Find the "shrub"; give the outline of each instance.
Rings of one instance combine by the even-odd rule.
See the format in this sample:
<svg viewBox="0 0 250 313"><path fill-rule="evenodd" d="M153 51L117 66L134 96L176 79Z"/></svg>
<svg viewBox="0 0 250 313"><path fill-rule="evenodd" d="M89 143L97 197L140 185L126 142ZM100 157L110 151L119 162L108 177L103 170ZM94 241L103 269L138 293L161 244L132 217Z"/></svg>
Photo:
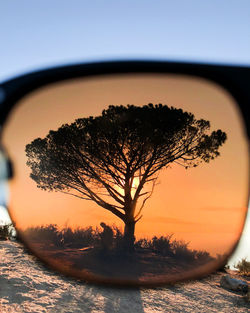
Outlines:
<svg viewBox="0 0 250 313"><path fill-rule="evenodd" d="M124 254L124 240L122 230L115 225L109 226L113 232L113 238L107 248L103 244L103 229L98 227L94 229L90 226L85 228L80 228L80 227L73 229L69 227L65 227L60 230L56 224L50 224L50 225L31 227L23 231L25 237L34 242L44 244L52 244L57 247L81 248L84 247L94 247L96 252L99 253L107 252L122 258ZM200 263L207 262L213 259L207 251L198 251L189 249L188 245L189 244L181 240L172 240L173 234L169 235L157 237L155 235L152 239L142 238L135 242L135 251L149 250L160 256L166 256L175 258L177 260L185 262L193 262L197 261Z"/></svg>
<svg viewBox="0 0 250 313"><path fill-rule="evenodd" d="M20 231L20 235L21 234L30 241L32 242L47 243L45 244L52 243L57 246L61 246L62 244L62 239L59 233L58 228L56 224L48 224L50 225L45 225L33 227L30 227L24 230L25 231Z"/></svg>
<svg viewBox="0 0 250 313"><path fill-rule="evenodd" d="M96 232L95 232L91 226L90 227L82 228L79 227L75 229L69 228L71 227L64 228L59 232L60 238L61 236L61 241L64 245L68 245L68 246L77 248L78 247L85 247L95 245L95 244L98 240Z"/></svg>
<svg viewBox="0 0 250 313"><path fill-rule="evenodd" d="M188 248L189 243L187 243L181 240L174 240L171 245L172 250L174 257L175 258L179 260L188 261L193 261L197 258L196 257L197 252L195 252L192 250Z"/></svg>
<svg viewBox="0 0 250 313"><path fill-rule="evenodd" d="M215 259L206 251L199 250L193 250L188 247L188 243L182 240L172 240L173 234L159 237L154 236L151 240L144 238L140 239L135 242L135 249L150 249L155 253L162 256L166 256L173 257L178 260L188 262L197 261L200 263L204 263Z"/></svg>
<svg viewBox="0 0 250 313"><path fill-rule="evenodd" d="M151 241L145 238L143 238L139 239L139 240L135 242L135 248L138 249L152 249L152 245Z"/></svg>
<svg viewBox="0 0 250 313"><path fill-rule="evenodd" d="M91 226L84 228L80 228L80 227L73 229L70 227L65 227L61 229L55 224L48 224L50 225L45 225L33 227L30 227L21 232L25 238L28 238L31 242L42 243L40 244L46 243L45 244L49 243L54 245L58 247L64 247L77 248L84 247L93 246L97 247L101 245L101 236L102 230L98 228L94 230ZM121 231L117 227L113 226L114 236L117 246L123 237Z"/></svg>
<svg viewBox="0 0 250 313"><path fill-rule="evenodd" d="M0 238L1 240L5 240L8 239L9 235L9 230L8 225L1 225L0 228Z"/></svg>
<svg viewBox="0 0 250 313"><path fill-rule="evenodd" d="M12 223L10 223L8 224L0 225L0 240L5 240L13 238L15 238L15 231L14 227Z"/></svg>
<svg viewBox="0 0 250 313"><path fill-rule="evenodd" d="M114 225L112 227L114 239L113 242L113 248L118 251L122 249L123 247L124 239L123 234L121 230L121 229Z"/></svg>
<svg viewBox="0 0 250 313"><path fill-rule="evenodd" d="M214 260L214 258L210 256L212 255L209 254L209 252L203 250L197 251L198 250L193 250L194 255L195 253L195 258L199 261L204 261L206 262Z"/></svg>
<svg viewBox="0 0 250 313"><path fill-rule="evenodd" d="M241 274L245 275L250 276L250 261L246 261L248 260L245 258L242 259L242 260L237 263L234 267L238 269Z"/></svg>
<svg viewBox="0 0 250 313"><path fill-rule="evenodd" d="M171 241L172 235L167 235L169 236L163 236L159 237L159 238L155 236L153 237L151 242L152 244L152 248L155 252L164 256L168 255L172 255L173 254L172 249L172 245Z"/></svg>

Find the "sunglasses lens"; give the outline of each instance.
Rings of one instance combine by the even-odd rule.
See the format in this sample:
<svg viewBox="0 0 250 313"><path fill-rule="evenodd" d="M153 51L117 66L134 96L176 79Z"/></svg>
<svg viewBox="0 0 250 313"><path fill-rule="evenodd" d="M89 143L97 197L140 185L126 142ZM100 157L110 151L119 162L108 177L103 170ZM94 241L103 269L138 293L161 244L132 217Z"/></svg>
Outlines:
<svg viewBox="0 0 250 313"><path fill-rule="evenodd" d="M209 81L197 77L168 74L123 74L74 79L48 85L32 92L20 100L9 116L2 133L2 143L12 162L14 175L8 184L10 195L8 209L20 237L33 253L53 268L65 274L90 281L121 284L153 285L193 278L209 273L223 264L238 242L244 224L248 198L248 143L244 126L237 104L230 94L221 87Z"/></svg>

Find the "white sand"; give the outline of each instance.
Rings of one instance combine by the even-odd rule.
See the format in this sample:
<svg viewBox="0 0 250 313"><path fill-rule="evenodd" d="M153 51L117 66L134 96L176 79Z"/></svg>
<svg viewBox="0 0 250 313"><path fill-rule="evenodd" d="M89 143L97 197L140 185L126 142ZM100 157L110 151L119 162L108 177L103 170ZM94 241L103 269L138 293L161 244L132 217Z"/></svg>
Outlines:
<svg viewBox="0 0 250 313"><path fill-rule="evenodd" d="M45 269L35 261L33 257L25 253L21 245L15 242L5 241L0 241L0 313L11 312L15 313L38 312L75 312L84 313L105 312L110 313L114 312L125 313L133 312L137 313L176 312L221 312L225 313L250 312L249 306L244 300L241 294L236 292L231 292L223 289L218 285L222 274L216 274L205 279L184 284L180 284L167 288L145 289L119 289L92 285L88 285L78 281L67 279Z"/></svg>

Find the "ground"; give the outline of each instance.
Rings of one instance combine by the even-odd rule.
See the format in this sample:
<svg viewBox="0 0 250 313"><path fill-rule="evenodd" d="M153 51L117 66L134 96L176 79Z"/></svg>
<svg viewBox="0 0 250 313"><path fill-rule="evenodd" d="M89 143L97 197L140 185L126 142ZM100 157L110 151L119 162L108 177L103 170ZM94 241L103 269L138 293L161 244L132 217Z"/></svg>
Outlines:
<svg viewBox="0 0 250 313"><path fill-rule="evenodd" d="M219 282L223 273L217 273L201 280L186 283L182 283L169 287L149 289L138 289L113 288L109 287L92 285L62 277L51 271L46 269L27 253L19 243L12 241L0 241L0 311L4 313L11 312L16 313L37 312L68 312L90 313L103 312L111 313L115 312L124 313L134 312L138 313L179 312L211 312L230 313L247 312L250 308L239 292L231 292L220 287Z"/></svg>

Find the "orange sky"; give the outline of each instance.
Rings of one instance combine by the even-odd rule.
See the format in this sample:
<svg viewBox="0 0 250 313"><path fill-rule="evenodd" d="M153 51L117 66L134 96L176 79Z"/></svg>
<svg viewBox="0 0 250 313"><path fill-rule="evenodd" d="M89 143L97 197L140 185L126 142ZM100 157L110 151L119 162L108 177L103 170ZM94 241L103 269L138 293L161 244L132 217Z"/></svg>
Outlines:
<svg viewBox="0 0 250 313"><path fill-rule="evenodd" d="M14 164L15 176L10 185L10 202L9 207L11 216L19 227L52 223L60 225L80 226L99 225L101 221L112 224L122 225L119 219L90 201L81 200L61 193L41 191L29 177L30 169L26 166L25 145L38 137L45 137L50 129L56 130L64 123L73 122L76 118L100 115L102 110L110 105L130 104L141 105L151 103L160 103L181 108L194 114L196 118L203 118L210 121L212 130L221 129L227 133L228 139L220 150L221 156L208 164L203 164L196 168L186 170L176 164L172 169L163 170L159 177L160 184L156 186L153 195L148 201L143 211L143 217L136 226L136 237L168 234L173 233L176 238L190 241L190 247L209 250L213 253L224 253L231 247L238 236L242 226L247 204L248 161L247 156L247 143L244 131L241 127L241 119L231 97L222 89L213 84L197 78L188 78L184 76L166 75L129 75L113 76L96 79L79 79L74 81L60 83L47 88L46 87L22 100L11 116L3 133L3 142Z"/></svg>

